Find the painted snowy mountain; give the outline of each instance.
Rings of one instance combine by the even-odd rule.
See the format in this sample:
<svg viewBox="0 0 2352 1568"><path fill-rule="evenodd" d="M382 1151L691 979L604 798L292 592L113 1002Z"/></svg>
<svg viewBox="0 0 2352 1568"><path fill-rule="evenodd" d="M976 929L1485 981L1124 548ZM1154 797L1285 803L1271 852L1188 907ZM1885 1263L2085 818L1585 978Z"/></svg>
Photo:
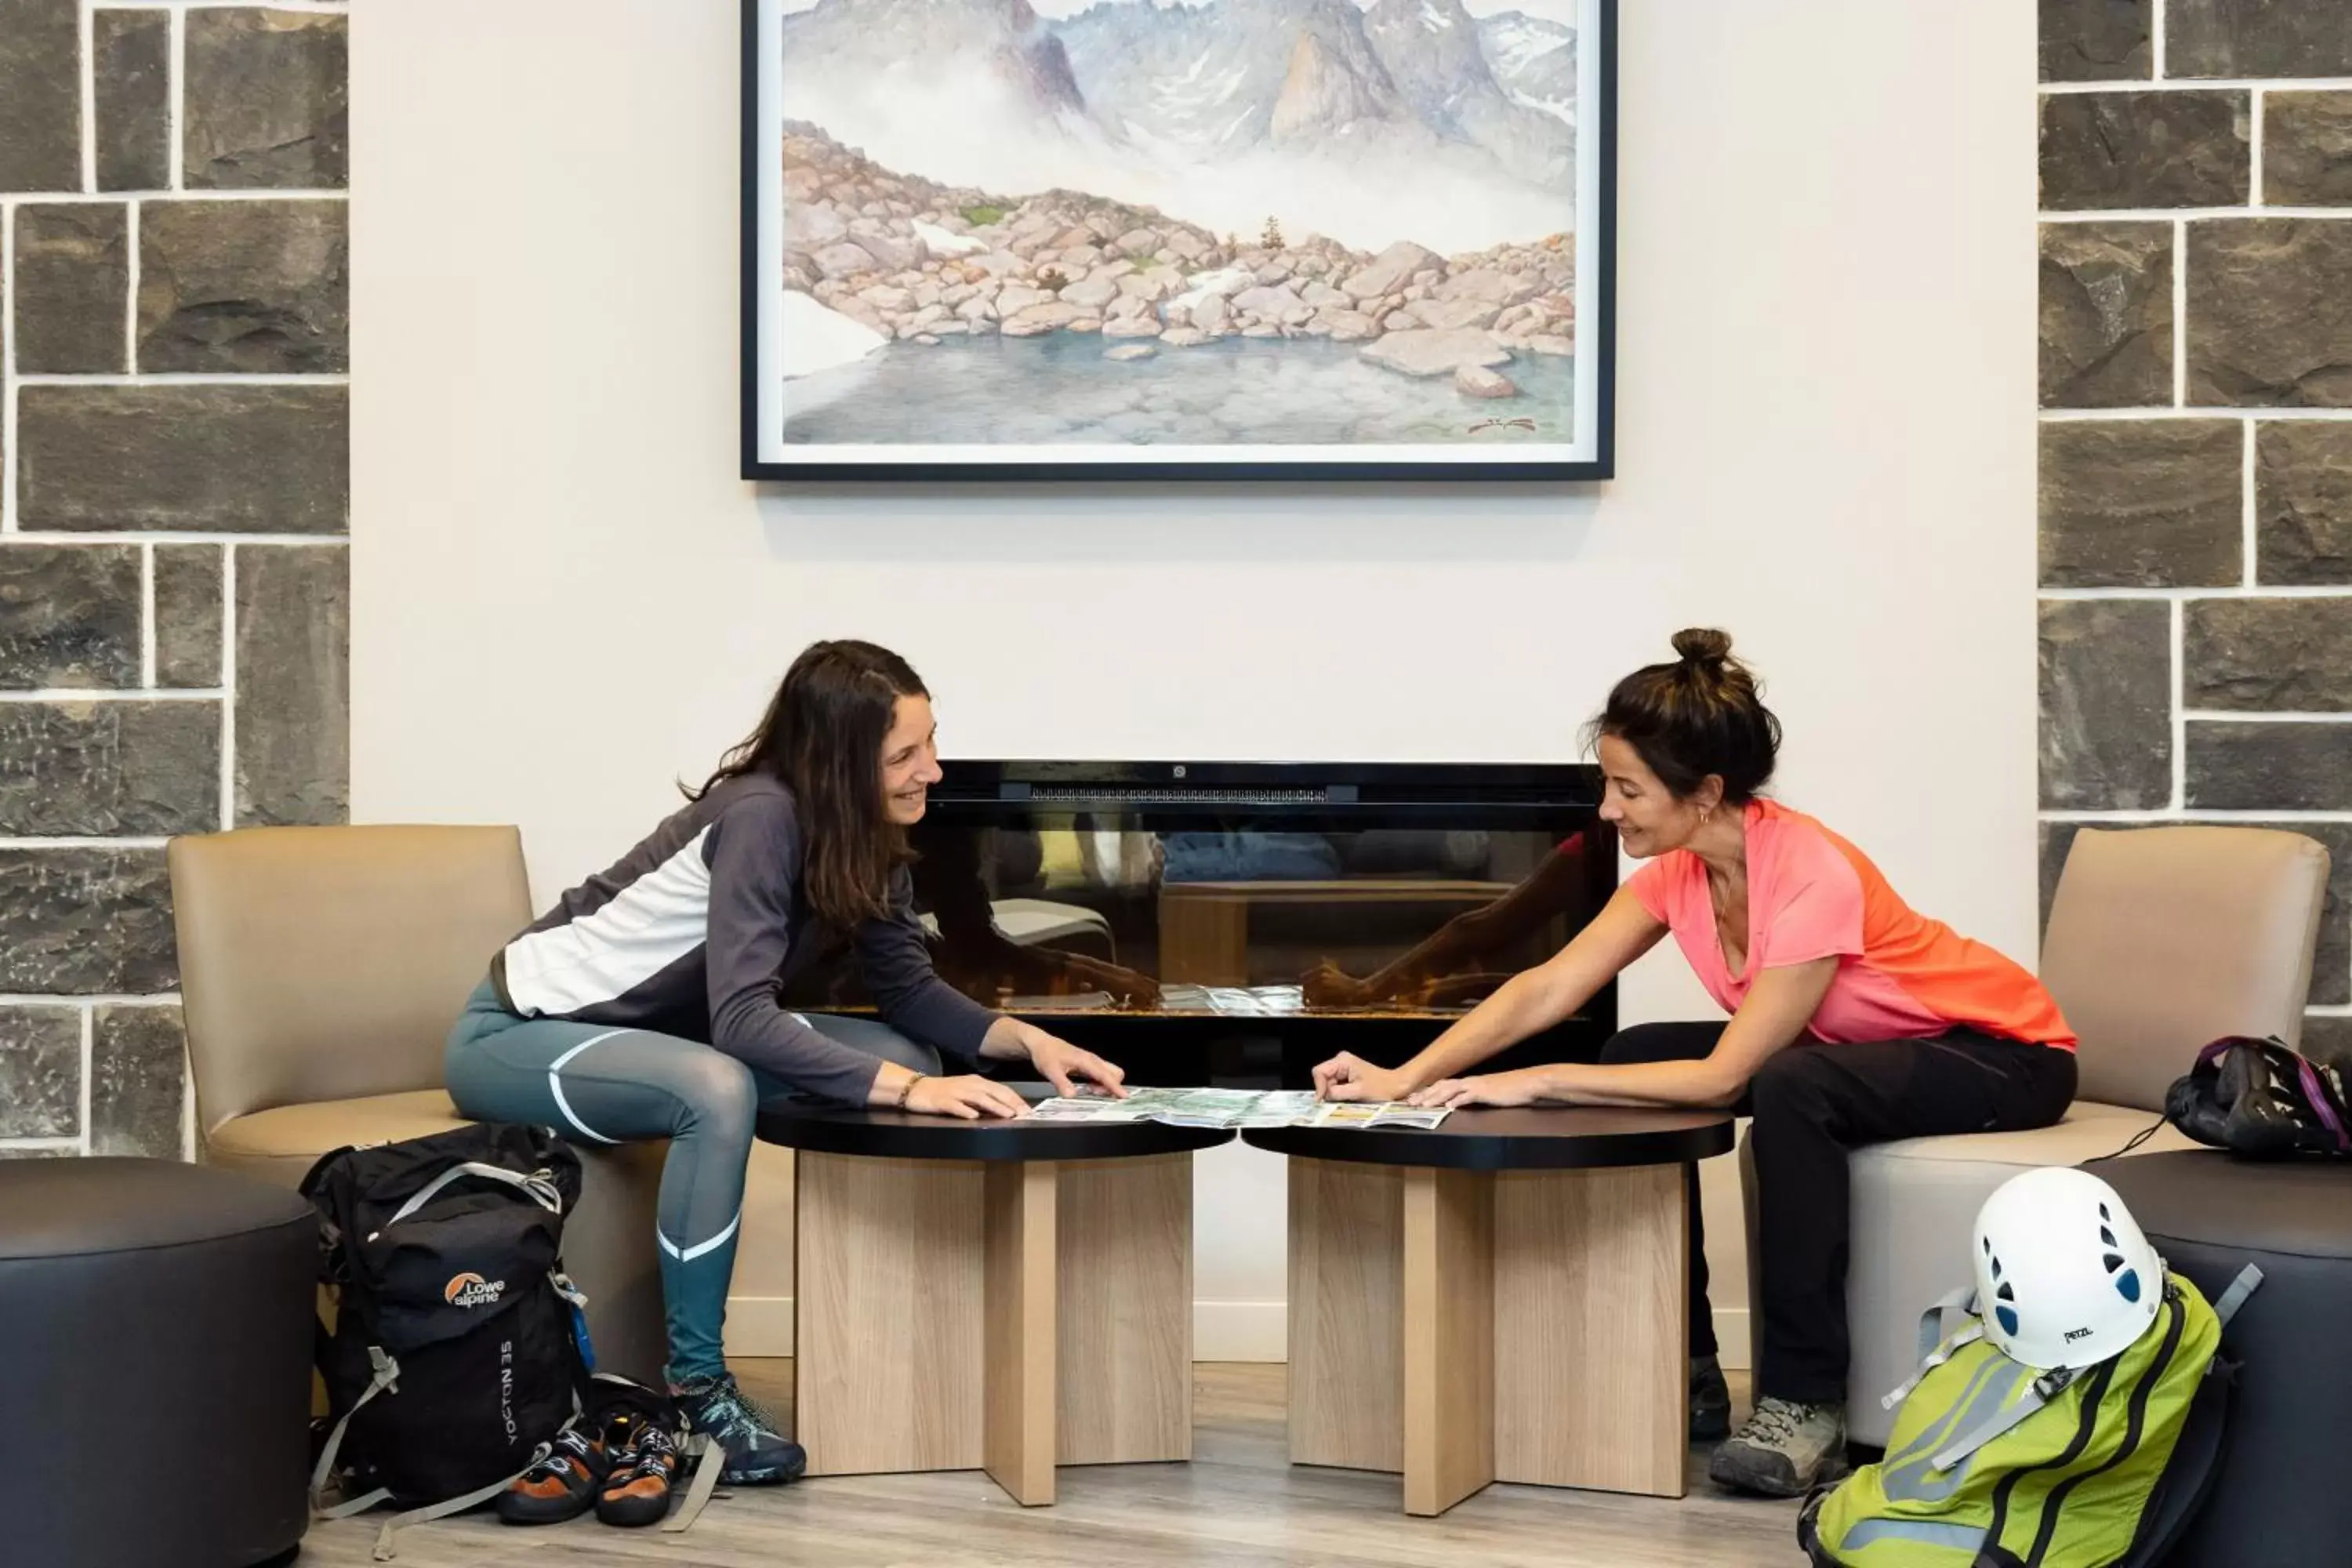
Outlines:
<svg viewBox="0 0 2352 1568"><path fill-rule="evenodd" d="M1543 186L1566 181L1573 156L1572 126L1512 98L1498 82L1490 68L1478 25L1459 0L1380 0L1362 15L1366 30L1381 59L1423 122L1447 138L1484 148L1515 176Z"/></svg>
<svg viewBox="0 0 2352 1568"><path fill-rule="evenodd" d="M1573 198L1573 121L1545 107L1542 76L1498 73L1486 54L1490 36L1507 47L1510 73L1547 70L1572 34L1514 13L1482 25L1454 0L1105 0L1057 20L1040 19L1027 0L819 0L784 19L782 98L786 117L810 122L883 164L941 182L1007 190L1068 188L1178 214L1219 229L1255 232L1268 218L1378 250L1402 213L1414 213L1419 237L1465 250L1565 228Z"/></svg>
<svg viewBox="0 0 2352 1568"><path fill-rule="evenodd" d="M1560 23L1512 11L1480 18L1477 24L1484 57L1496 82L1518 103L1548 112L1573 127L1577 66L1576 36L1572 29Z"/></svg>

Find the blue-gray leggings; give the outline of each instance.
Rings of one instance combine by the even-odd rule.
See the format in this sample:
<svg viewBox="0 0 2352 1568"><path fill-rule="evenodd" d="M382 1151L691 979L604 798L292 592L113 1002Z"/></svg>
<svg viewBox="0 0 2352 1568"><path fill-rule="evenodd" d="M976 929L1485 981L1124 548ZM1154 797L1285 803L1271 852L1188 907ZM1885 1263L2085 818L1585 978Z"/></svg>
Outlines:
<svg viewBox="0 0 2352 1568"><path fill-rule="evenodd" d="M545 1125L579 1142L604 1143L666 1137L670 1140L658 1200L656 1237L665 1294L670 1382L685 1384L723 1372L722 1331L756 1113L765 1101L795 1099L793 1086L707 1045L654 1032L555 1019L526 1019L503 1006L487 979L468 1001L446 1047L446 1084L460 1112L474 1119ZM939 1053L873 1020L826 1016L819 1027L840 1043L930 1075L941 1071Z"/></svg>

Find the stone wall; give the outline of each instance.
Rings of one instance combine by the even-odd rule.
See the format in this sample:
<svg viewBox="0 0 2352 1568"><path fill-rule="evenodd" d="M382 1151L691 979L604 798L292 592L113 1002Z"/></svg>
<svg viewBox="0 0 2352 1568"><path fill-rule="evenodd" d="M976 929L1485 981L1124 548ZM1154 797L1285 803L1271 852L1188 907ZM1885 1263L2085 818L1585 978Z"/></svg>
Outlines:
<svg viewBox="0 0 2352 1568"><path fill-rule="evenodd" d="M282 7L0 0L0 1152L183 1153L190 1128L164 845L169 836L238 826L342 821L346 805L347 395L346 5L312 0Z"/></svg>
<svg viewBox="0 0 2352 1568"><path fill-rule="evenodd" d="M2182 820L2279 823L2325 842L2335 864L2306 1033L2352 1044L2352 16L2344 0L2041 0L2040 620L2042 881L2045 902L2078 823Z"/></svg>

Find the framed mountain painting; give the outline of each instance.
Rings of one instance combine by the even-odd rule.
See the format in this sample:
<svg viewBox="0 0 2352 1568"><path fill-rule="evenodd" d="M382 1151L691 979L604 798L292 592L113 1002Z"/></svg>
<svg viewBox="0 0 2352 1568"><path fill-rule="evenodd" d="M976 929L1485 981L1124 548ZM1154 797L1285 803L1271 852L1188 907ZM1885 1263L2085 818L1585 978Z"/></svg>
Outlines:
<svg viewBox="0 0 2352 1568"><path fill-rule="evenodd" d="M1316 478L1606 479L1612 471L1615 0L743 0L742 470L748 479Z"/></svg>

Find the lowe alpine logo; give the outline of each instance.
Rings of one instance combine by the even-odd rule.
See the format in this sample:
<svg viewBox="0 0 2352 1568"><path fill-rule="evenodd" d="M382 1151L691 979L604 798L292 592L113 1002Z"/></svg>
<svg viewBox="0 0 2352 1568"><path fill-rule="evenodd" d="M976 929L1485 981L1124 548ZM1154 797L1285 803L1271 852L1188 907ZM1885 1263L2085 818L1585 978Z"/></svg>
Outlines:
<svg viewBox="0 0 2352 1568"><path fill-rule="evenodd" d="M470 1309L496 1304L506 1287L506 1281L486 1281L480 1275L471 1272L463 1272L454 1277L445 1288L445 1300L453 1306Z"/></svg>

